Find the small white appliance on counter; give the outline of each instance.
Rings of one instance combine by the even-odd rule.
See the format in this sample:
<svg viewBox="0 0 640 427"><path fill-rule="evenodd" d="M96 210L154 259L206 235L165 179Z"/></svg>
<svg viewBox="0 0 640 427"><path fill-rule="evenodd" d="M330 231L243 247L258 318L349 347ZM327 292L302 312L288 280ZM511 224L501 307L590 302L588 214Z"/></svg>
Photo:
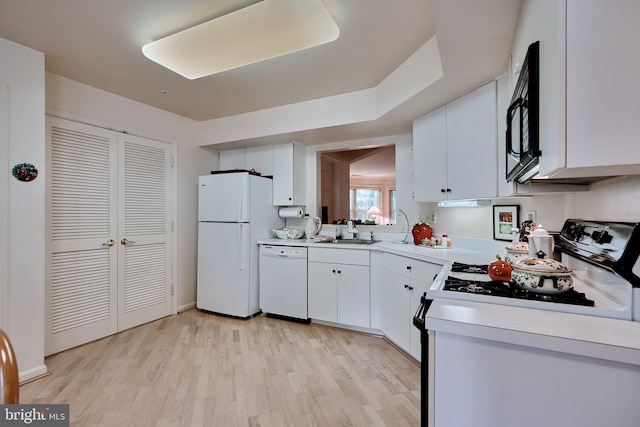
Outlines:
<svg viewBox="0 0 640 427"><path fill-rule="evenodd" d="M257 240L272 237L272 229L278 229L284 225L283 220L278 217L277 208L272 205L272 180L246 172L234 172L213 174L199 177L198 234L197 299L197 308L211 312L245 318L250 317L260 311L259 300L259 273L258 264L259 254Z"/></svg>

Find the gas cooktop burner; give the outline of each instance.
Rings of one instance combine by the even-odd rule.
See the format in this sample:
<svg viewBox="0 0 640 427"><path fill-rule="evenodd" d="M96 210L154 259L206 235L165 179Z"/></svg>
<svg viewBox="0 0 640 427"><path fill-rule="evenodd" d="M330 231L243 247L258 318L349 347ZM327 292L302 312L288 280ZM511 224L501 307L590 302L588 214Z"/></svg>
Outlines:
<svg viewBox="0 0 640 427"><path fill-rule="evenodd" d="M466 264L455 262L452 265L451 270L452 272L475 273L483 274L487 274L488 269L488 265L476 265Z"/></svg>
<svg viewBox="0 0 640 427"><path fill-rule="evenodd" d="M480 294L492 294L491 290L484 287L480 285L478 285L474 283L473 283L468 284L463 286L460 286L454 289L449 289L451 290L455 290L459 292L464 292Z"/></svg>
<svg viewBox="0 0 640 427"><path fill-rule="evenodd" d="M448 291L481 294L511 298L533 300L587 306L595 306L594 301L586 298L585 294L572 289L559 294L547 294L528 291L519 287L513 282L465 280L453 277L447 277L443 290Z"/></svg>

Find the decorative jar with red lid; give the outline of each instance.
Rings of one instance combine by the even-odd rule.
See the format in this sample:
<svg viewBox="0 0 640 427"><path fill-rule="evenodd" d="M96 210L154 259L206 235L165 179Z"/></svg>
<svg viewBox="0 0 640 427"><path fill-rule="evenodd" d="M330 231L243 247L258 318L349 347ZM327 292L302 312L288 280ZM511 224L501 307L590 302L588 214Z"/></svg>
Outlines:
<svg viewBox="0 0 640 427"><path fill-rule="evenodd" d="M428 240L432 238L433 232L432 228L426 223L420 221L415 224L412 230L412 234L414 239L414 245L420 245L425 239Z"/></svg>

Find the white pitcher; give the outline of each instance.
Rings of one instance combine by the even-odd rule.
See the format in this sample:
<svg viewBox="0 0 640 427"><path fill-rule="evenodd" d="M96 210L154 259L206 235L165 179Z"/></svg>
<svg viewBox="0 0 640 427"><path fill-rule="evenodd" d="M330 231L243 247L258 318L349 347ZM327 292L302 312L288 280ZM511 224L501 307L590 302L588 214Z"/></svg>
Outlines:
<svg viewBox="0 0 640 427"><path fill-rule="evenodd" d="M305 230L305 234L307 239L311 239L319 233L321 226L321 221L319 217L315 217L313 218L309 217L306 219Z"/></svg>
<svg viewBox="0 0 640 427"><path fill-rule="evenodd" d="M541 224L539 224L532 233L529 237L529 258L537 258L536 253L539 251L545 252L546 258L553 258L554 243L553 236L550 236L548 232L545 230Z"/></svg>

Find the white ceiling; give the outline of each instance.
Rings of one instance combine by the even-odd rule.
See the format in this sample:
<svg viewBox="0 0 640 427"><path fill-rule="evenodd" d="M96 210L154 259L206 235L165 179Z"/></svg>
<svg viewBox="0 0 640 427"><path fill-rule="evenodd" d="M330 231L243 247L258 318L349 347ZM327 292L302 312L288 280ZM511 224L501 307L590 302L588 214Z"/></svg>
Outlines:
<svg viewBox="0 0 640 427"><path fill-rule="evenodd" d="M389 146L383 147L372 155L365 157L350 164L350 175L355 176L392 177L396 177L395 164L395 146L391 145Z"/></svg>
<svg viewBox="0 0 640 427"><path fill-rule="evenodd" d="M198 121L202 121L351 92L375 87L436 34L445 77L375 121L300 132L287 136L304 143L313 143L366 138L410 132L410 121L507 70L511 43L522 0L322 0L341 30L340 36L335 42L195 80L186 79L144 57L140 47L149 42L256 2L256 0L54 0L0 0L0 37L45 53L46 71Z"/></svg>

